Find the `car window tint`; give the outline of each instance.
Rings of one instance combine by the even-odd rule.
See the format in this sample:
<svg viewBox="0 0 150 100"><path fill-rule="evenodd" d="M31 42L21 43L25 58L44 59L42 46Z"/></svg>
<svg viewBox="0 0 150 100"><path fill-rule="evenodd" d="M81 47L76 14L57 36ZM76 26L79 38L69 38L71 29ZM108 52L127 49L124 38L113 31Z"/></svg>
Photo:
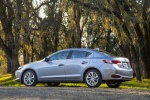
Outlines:
<svg viewBox="0 0 150 100"><path fill-rule="evenodd" d="M89 52L87 52L85 57L87 57L92 54Z"/></svg>
<svg viewBox="0 0 150 100"><path fill-rule="evenodd" d="M60 52L50 57L50 60L59 60L66 59L69 53L69 51L62 51L64 52Z"/></svg>
<svg viewBox="0 0 150 100"><path fill-rule="evenodd" d="M77 51L73 51L71 57L72 58L83 58L87 57L92 53L84 51L79 51L75 50Z"/></svg>

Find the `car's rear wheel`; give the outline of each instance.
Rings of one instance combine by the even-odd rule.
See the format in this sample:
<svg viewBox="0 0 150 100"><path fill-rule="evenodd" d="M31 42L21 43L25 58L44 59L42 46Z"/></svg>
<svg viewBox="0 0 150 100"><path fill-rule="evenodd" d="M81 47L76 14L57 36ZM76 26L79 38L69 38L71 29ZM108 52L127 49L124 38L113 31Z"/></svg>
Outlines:
<svg viewBox="0 0 150 100"><path fill-rule="evenodd" d="M52 87L57 86L61 85L60 84L59 82L51 82L47 83L47 85Z"/></svg>
<svg viewBox="0 0 150 100"><path fill-rule="evenodd" d="M123 82L106 82L107 86L110 88L118 88L121 84Z"/></svg>
<svg viewBox="0 0 150 100"><path fill-rule="evenodd" d="M85 75L85 81L88 87L99 87L100 86L102 82L102 78L100 73L96 70L89 70Z"/></svg>
<svg viewBox="0 0 150 100"><path fill-rule="evenodd" d="M23 80L22 78L24 84L27 86L36 86L37 82L37 78L36 73L32 70L28 70L23 74L23 78L22 76Z"/></svg>

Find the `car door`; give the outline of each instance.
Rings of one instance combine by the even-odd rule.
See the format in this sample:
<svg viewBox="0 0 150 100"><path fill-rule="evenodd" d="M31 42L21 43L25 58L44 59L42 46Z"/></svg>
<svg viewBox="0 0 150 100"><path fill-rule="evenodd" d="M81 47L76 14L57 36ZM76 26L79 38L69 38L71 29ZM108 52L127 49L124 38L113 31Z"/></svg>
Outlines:
<svg viewBox="0 0 150 100"><path fill-rule="evenodd" d="M44 62L38 70L40 78L40 80L45 81L49 81L47 80L54 81L65 80L65 74L64 67L66 63L66 60L68 59L66 59L69 53L69 51L61 51L63 52L59 52L53 55L48 58L50 60L46 62L46 61Z"/></svg>
<svg viewBox="0 0 150 100"><path fill-rule="evenodd" d="M88 66L89 62L90 64L90 60L91 59L87 58L91 53L86 51L78 50L73 50L71 56L70 55L70 59L67 60L67 62L65 66L66 80L71 81L76 81L81 79L81 76L83 71L86 66Z"/></svg>

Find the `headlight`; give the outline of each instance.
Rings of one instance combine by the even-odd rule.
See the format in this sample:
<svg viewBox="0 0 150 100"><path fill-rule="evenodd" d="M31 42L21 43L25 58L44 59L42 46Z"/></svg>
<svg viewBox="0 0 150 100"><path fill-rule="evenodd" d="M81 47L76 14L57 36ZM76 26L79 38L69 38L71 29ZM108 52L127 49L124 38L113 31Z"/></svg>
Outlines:
<svg viewBox="0 0 150 100"><path fill-rule="evenodd" d="M17 69L19 70L23 68L23 66L21 66Z"/></svg>

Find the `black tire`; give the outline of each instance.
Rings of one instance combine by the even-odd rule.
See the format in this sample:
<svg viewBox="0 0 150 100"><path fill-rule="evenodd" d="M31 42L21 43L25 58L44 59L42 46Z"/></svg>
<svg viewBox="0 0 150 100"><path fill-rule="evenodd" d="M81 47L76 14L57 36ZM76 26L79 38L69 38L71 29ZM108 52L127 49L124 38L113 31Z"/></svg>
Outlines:
<svg viewBox="0 0 150 100"><path fill-rule="evenodd" d="M106 82L107 86L110 88L118 88L121 84L123 82Z"/></svg>
<svg viewBox="0 0 150 100"><path fill-rule="evenodd" d="M51 87L59 86L61 84L58 82L50 82L46 84Z"/></svg>
<svg viewBox="0 0 150 100"><path fill-rule="evenodd" d="M37 78L36 73L32 70L28 70L26 71L25 71L22 78L23 84L25 84L25 86L36 86L37 82Z"/></svg>
<svg viewBox="0 0 150 100"><path fill-rule="evenodd" d="M88 87L99 87L100 86L102 82L102 78L100 73L98 72L100 71L94 70L89 70L85 75L84 79L86 84L87 84Z"/></svg>

